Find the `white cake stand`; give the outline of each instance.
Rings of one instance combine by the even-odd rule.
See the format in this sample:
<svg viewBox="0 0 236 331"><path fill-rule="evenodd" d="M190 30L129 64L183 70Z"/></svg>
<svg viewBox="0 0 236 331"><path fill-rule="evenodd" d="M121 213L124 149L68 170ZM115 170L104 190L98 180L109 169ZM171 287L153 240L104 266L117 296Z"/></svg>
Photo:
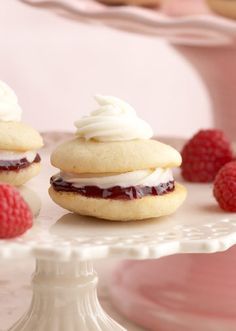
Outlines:
<svg viewBox="0 0 236 331"><path fill-rule="evenodd" d="M206 253L224 251L236 243L236 214L227 215L218 208L211 195L211 188L207 185L188 185L189 195L187 201L177 213L170 217L139 222L123 223L109 222L81 216L69 213L56 205L51 201L47 193L48 184L50 175L56 170L48 166L51 146L47 146L42 154L44 166L42 174L31 182L29 187L38 193L42 201L42 208L33 228L26 235L14 240L0 240L0 259L16 259L32 257L36 258L36 270L33 277L33 297L29 310L9 331L120 331L125 329L114 321L104 312L99 303L96 290L98 279L92 264L92 260L109 258L154 259L177 253Z"/></svg>

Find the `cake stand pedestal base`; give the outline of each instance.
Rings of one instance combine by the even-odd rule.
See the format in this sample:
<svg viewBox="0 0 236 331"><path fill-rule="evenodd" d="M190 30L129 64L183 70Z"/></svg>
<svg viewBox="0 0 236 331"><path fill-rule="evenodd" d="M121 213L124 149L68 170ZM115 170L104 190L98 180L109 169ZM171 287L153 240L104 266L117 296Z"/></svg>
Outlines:
<svg viewBox="0 0 236 331"><path fill-rule="evenodd" d="M36 270L33 277L33 296L30 308L23 318L20 319L9 331L96 331L125 331L125 329L112 320L103 310L98 301L97 294L97 285L98 279L91 262L55 262L43 260L37 260L36 266Z"/></svg>

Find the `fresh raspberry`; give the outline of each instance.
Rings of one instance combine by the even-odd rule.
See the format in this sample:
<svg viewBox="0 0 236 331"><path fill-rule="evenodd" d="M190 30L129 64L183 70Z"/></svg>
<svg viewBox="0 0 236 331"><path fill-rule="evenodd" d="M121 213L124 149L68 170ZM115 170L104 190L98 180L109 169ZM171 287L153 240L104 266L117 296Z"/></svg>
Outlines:
<svg viewBox="0 0 236 331"><path fill-rule="evenodd" d="M215 130L201 130L196 134L187 142L182 151L182 156L183 160L182 167L182 174L184 178L188 181L193 182L212 182L214 179L220 168L233 159L233 155L232 150L230 144L225 135L221 130Z"/></svg>
<svg viewBox="0 0 236 331"><path fill-rule="evenodd" d="M0 239L13 238L21 235L25 232L32 227L32 223L33 219L31 211L29 207L15 187L5 184L0 184Z"/></svg>
<svg viewBox="0 0 236 331"><path fill-rule="evenodd" d="M218 203L221 208L227 211L236 212L236 161L232 161L224 166L218 173L216 176L214 183L213 193Z"/></svg>

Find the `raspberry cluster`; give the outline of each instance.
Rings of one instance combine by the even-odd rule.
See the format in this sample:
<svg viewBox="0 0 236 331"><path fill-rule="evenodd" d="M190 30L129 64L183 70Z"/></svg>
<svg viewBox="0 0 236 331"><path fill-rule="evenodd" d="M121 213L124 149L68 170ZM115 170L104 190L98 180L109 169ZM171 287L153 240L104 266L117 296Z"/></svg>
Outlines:
<svg viewBox="0 0 236 331"><path fill-rule="evenodd" d="M183 178L187 181L194 182L200 182L204 183L209 182L213 182L213 193L220 207L225 211L236 212L236 161L233 161L233 154L230 142L229 142L224 133L220 130L201 130L191 138L184 146L182 152L182 157L183 161L181 169Z"/></svg>

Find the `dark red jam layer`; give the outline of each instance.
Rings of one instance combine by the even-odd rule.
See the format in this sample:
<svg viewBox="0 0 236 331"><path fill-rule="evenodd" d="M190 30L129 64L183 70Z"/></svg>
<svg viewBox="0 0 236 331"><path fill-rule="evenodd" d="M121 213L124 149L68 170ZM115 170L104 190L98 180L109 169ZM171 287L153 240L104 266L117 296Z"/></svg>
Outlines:
<svg viewBox="0 0 236 331"><path fill-rule="evenodd" d="M20 170L29 166L33 163L38 163L42 160L41 159L39 154L37 154L33 162L29 162L26 157L19 160L8 160L10 161L4 160L0 160L0 171L16 171Z"/></svg>
<svg viewBox="0 0 236 331"><path fill-rule="evenodd" d="M72 192L77 193L84 196L94 198L112 199L129 200L138 199L147 196L157 196L166 194L173 191L175 187L175 183L172 181L152 187L144 186L139 186L123 188L124 187L117 186L105 189L102 189L96 186L92 186L76 187L71 183L64 181L60 176L56 175L51 178L50 182L55 191Z"/></svg>

